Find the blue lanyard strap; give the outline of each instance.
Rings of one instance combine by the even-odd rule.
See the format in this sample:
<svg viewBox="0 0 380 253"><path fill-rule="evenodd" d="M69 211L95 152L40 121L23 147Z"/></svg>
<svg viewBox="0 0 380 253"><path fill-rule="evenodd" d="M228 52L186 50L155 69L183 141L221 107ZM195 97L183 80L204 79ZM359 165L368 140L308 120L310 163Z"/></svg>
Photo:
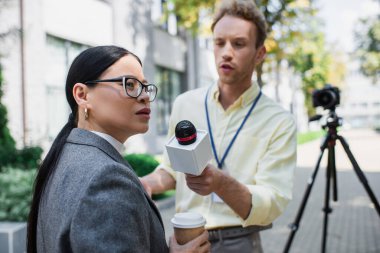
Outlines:
<svg viewBox="0 0 380 253"><path fill-rule="evenodd" d="M228 146L225 152L220 161L219 160L216 150L215 144L212 131L210 120L207 99L208 101L208 96L211 86L206 93L205 102L205 108L208 127L208 131L210 135L211 144L214 156L216 161L218 165L218 168L221 169L228 154L237 137L256 105L260 98L262 94L261 90L260 89L259 93L253 102L249 110L245 116L242 122L234 136Z"/></svg>

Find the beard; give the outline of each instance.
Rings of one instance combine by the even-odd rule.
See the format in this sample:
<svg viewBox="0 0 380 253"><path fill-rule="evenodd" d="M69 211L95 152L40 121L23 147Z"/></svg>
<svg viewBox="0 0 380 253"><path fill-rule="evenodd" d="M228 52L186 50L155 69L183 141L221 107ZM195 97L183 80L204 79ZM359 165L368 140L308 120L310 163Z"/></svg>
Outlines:
<svg viewBox="0 0 380 253"><path fill-rule="evenodd" d="M219 70L218 73L219 77L219 81L224 84L229 85L236 85L239 83L247 82L251 82L251 81L253 74L253 70L251 71L246 70L243 72L236 72L236 68L232 73L226 74Z"/></svg>

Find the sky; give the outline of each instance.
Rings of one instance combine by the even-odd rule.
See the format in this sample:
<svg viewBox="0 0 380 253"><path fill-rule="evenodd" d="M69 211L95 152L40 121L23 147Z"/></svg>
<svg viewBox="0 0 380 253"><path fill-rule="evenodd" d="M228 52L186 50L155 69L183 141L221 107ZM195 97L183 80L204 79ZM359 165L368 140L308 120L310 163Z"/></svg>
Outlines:
<svg viewBox="0 0 380 253"><path fill-rule="evenodd" d="M336 45L336 47L341 49L345 52L351 52L355 49L354 38L354 29L355 25L359 19L364 17L373 16L380 13L380 4L378 0L314 0L319 8L320 6L320 12L319 16L325 21L325 32L328 42Z"/></svg>

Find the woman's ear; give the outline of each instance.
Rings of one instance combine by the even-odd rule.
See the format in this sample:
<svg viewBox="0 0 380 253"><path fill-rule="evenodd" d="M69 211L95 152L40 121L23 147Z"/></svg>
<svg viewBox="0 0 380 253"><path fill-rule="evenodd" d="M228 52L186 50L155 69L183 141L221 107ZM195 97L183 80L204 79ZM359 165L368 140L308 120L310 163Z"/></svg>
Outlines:
<svg viewBox="0 0 380 253"><path fill-rule="evenodd" d="M87 108L89 104L87 98L89 89L85 84L81 83L76 83L73 88L73 96L75 100L78 105L78 107L85 108Z"/></svg>

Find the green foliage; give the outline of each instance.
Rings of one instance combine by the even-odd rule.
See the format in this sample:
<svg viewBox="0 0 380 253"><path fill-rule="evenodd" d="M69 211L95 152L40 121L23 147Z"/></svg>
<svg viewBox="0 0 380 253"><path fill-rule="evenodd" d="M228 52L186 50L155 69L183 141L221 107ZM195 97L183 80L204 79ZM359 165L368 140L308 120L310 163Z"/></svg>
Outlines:
<svg viewBox="0 0 380 253"><path fill-rule="evenodd" d="M40 147L26 147L20 150L16 150L16 144L10 133L10 132L7 126L8 121L7 116L7 111L6 107L2 103L3 90L2 89L3 81L1 67L0 65L0 173L2 168L6 166L11 166L26 169L37 168L39 164L41 155L43 151Z"/></svg>
<svg viewBox="0 0 380 253"><path fill-rule="evenodd" d="M42 148L37 146L33 147L26 147L20 150L17 150L14 161L13 160L13 165L24 169L33 169L38 168L41 161L41 156L43 152Z"/></svg>
<svg viewBox="0 0 380 253"><path fill-rule="evenodd" d="M0 168L5 165L11 163L13 159L16 152L15 143L14 139L13 139L7 126L8 121L7 116L7 110L5 106L2 102L3 92L3 85L2 70L0 65Z"/></svg>
<svg viewBox="0 0 380 253"><path fill-rule="evenodd" d="M16 149L14 145L2 145L0 142L0 172L6 167L16 167L20 169L28 170L31 169L35 169L39 167L41 160L41 156L43 152L42 148L37 146L26 147L20 150Z"/></svg>
<svg viewBox="0 0 380 253"><path fill-rule="evenodd" d="M155 193L152 197L153 200L159 200L167 198L172 196L175 195L175 190L169 190L165 192L160 194L156 194L155 196Z"/></svg>
<svg viewBox="0 0 380 253"><path fill-rule="evenodd" d="M260 86L263 86L265 82L262 77L262 74L267 71L275 71L279 72L282 61L288 61L290 66L302 77L302 89L305 95L305 103L309 117L316 112L312 105L311 94L314 89L320 89L328 82L334 81L333 85L337 85L344 79L345 69L344 63L339 60L340 57L332 56L332 50L327 50L324 39L324 36L320 29L322 24L316 17L318 10L315 6L313 1L309 0L286 0L282 1L274 0L251 0L254 1L265 17L268 24L268 37L265 44L268 54L265 62L260 63L256 68L257 80ZM169 12L177 16L179 25L191 30L195 34L199 34L207 30L210 34L211 18L216 6L222 0L168 0L168 4L166 10L166 19ZM368 68L376 69L377 76L380 68L379 66L380 60L372 53L366 55ZM374 32L370 34L380 35L380 32ZM281 80L277 79L276 88ZM263 68L264 64L266 68L264 72ZM376 46L380 44L377 40Z"/></svg>
<svg viewBox="0 0 380 253"><path fill-rule="evenodd" d="M199 22L200 16L202 12L206 14L206 16L211 16L216 4L217 0L169 0L165 8L166 16L170 13L174 13L178 19L178 24L183 27L192 31L194 35L200 31L200 30L204 29ZM174 8L169 8L170 5L174 6ZM206 18L208 17L203 17Z"/></svg>
<svg viewBox="0 0 380 253"><path fill-rule="evenodd" d="M305 35L311 27L315 27L317 24L315 16L317 10L313 6L309 1L295 1L288 4L283 17L279 18L277 22L273 24L265 44L268 53L265 62L265 72L275 72L276 74L275 85L276 93L276 100L280 102L281 98L278 92L278 88L281 83L281 64L286 61L292 66L292 64L297 63L297 67L301 67L304 69L295 68L294 70L299 72L308 70L313 68L313 55L306 52L302 52L305 47L309 46L301 43L304 39ZM297 57L297 62L293 62L295 54L299 54L303 58ZM307 26L304 25L306 20L310 24ZM263 66L259 65L257 71Z"/></svg>
<svg viewBox="0 0 380 253"><path fill-rule="evenodd" d="M361 72L365 75L372 78L373 83L376 83L380 78L380 15L372 18L363 19L359 22L355 32L356 46L356 55L359 59L361 64L360 67Z"/></svg>
<svg viewBox="0 0 380 253"><path fill-rule="evenodd" d="M125 156L124 155L124 159L128 161L128 162L139 177L142 177L149 174L153 172L155 168L159 165L159 163L152 155L146 154L129 154ZM170 190L163 193L154 195L152 197L154 200L158 200L173 196L176 192L174 190Z"/></svg>
<svg viewBox="0 0 380 253"><path fill-rule="evenodd" d="M6 167L3 172L0 172L0 189L1 187L0 196L0 221L26 221L28 216L30 203L32 198L33 184L36 174L36 170L29 170L27 171L19 169Z"/></svg>
<svg viewBox="0 0 380 253"><path fill-rule="evenodd" d="M154 170L159 164L152 155L146 154L129 154L125 156L124 157L132 167L133 169L139 177L142 177L154 171Z"/></svg>
<svg viewBox="0 0 380 253"><path fill-rule="evenodd" d="M204 20L208 20L215 10L216 5L221 1L219 0L169 0L167 1L175 7L173 8L166 8L166 12L173 13L178 17L179 24L187 29L189 29L196 33L201 29L202 31L202 25L211 25L207 22L204 22ZM286 0L282 1L272 0L253 0L261 10L265 17L267 21L269 26L269 30L271 30L271 27L278 22L285 16L295 16L295 13L289 12L287 7L297 0ZM200 18L202 18L202 22L200 23Z"/></svg>
<svg viewBox="0 0 380 253"><path fill-rule="evenodd" d="M324 130L320 130L318 131L313 131L302 133L297 134L297 144L303 144L319 138L320 138L325 135L326 132Z"/></svg>
<svg viewBox="0 0 380 253"><path fill-rule="evenodd" d="M299 21L304 23L308 23L308 26L304 26L300 31L302 35L297 39L297 43L289 44L288 51L288 59L289 65L293 68L296 73L300 74L302 81L302 90L305 96L305 107L306 105L308 115L311 116L315 114L315 109L312 105L312 92L316 89L322 88L328 81L332 70L332 66L336 60L332 57L332 53L327 48L324 35L321 30L322 24L319 19L309 19L308 16L304 16ZM342 74L340 78L344 78Z"/></svg>
<svg viewBox="0 0 380 253"><path fill-rule="evenodd" d="M313 6L313 1L307 0L300 1L294 0L286 0L282 1L272 0L251 0L256 3L266 18L268 25L268 37L265 44L268 53L266 62L259 64L256 68L257 79L260 86L264 85L262 74L267 71L275 71L280 72L281 61L288 61L295 72L301 75L303 85L302 89L306 98L305 102L309 116L314 115L314 109L311 102L311 94L314 89L323 87L328 80L334 67L339 67L339 73L334 76L334 80L343 79L344 65L335 64L334 58L325 46L324 36L320 29L322 24L315 16L318 10ZM173 7L167 11L175 14L178 18L179 24L192 31L199 34L207 26L208 31L211 24L210 19L215 10L215 6L222 0L168 0ZM263 63L267 68L263 70Z"/></svg>

